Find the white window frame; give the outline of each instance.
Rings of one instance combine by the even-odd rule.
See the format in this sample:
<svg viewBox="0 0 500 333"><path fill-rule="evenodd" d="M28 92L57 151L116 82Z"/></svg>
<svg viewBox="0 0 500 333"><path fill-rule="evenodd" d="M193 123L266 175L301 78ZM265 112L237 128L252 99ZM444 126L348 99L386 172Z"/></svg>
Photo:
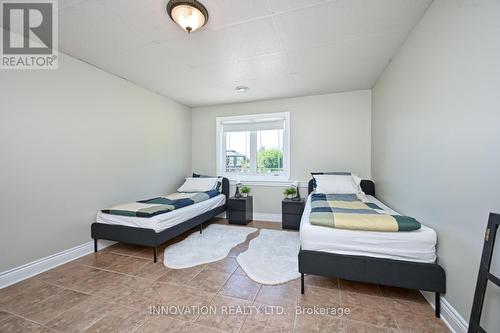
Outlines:
<svg viewBox="0 0 500 333"><path fill-rule="evenodd" d="M265 182L288 182L290 175L290 112L277 112L275 113L255 114L234 116L216 117L216 163L218 175L223 176L231 180ZM284 171L281 173L273 175L258 173L230 173L225 171L225 162L223 163L222 158L226 156L225 152L226 146L222 125L224 121L250 120L254 119L277 118L277 117L284 118L285 122L283 132L283 167ZM254 151L257 145L251 134L251 142L250 144L251 156L256 155ZM252 165L257 161L251 161Z"/></svg>

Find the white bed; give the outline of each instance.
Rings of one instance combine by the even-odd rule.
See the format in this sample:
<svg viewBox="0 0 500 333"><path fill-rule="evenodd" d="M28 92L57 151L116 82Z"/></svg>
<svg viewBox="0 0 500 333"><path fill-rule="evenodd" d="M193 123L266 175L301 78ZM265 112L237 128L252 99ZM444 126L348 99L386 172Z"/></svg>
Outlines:
<svg viewBox="0 0 500 333"><path fill-rule="evenodd" d="M100 210L97 214L96 221L98 223L119 225L152 229L157 233L195 217L205 212L209 211L225 204L226 199L225 195L221 194L204 201L181 208L172 211L167 213L157 215L149 218L124 216L102 213Z"/></svg>
<svg viewBox="0 0 500 333"><path fill-rule="evenodd" d="M384 232L362 231L339 229L313 225L309 223L309 216L311 204L311 195L307 199L303 215L301 220L300 231L301 246L303 250L308 250L351 255L366 256L398 260L412 261L426 263L434 263L436 259L436 254L435 250L437 241L437 236L435 230L423 225L419 230L407 232ZM376 204L391 214L399 214L388 207L372 196L364 196L367 200Z"/></svg>

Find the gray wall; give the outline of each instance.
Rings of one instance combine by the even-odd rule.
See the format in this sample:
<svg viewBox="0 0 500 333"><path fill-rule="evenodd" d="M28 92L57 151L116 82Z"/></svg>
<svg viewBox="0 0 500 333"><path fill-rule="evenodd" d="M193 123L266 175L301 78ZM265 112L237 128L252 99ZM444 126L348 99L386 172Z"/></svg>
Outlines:
<svg viewBox="0 0 500 333"><path fill-rule="evenodd" d="M467 1L435 0L397 55L373 88L372 157L372 172L380 199L399 211L416 217L437 230L439 239L438 253L440 262L446 270L448 279L446 299L468 322L488 213L492 211L500 212L500 80L500 5L498 1ZM500 291L496 288L491 288L485 316L488 321L489 331L500 332L500 317L491 315L499 310ZM500 250L494 254L500 259Z"/></svg>
<svg viewBox="0 0 500 333"><path fill-rule="evenodd" d="M192 171L209 174L216 174L216 116L222 116L290 111L291 180L309 181L311 171L338 171L349 170L365 177L371 177L371 90L352 92L283 99L259 102L232 104L207 107L192 108ZM281 212L282 187L260 186L252 186L255 212L277 214Z"/></svg>
<svg viewBox="0 0 500 333"><path fill-rule="evenodd" d="M191 169L191 109L166 98L141 88L60 53L59 70L2 70L0 76L0 272L90 241L90 226L98 209L116 204L154 196L174 190Z"/></svg>

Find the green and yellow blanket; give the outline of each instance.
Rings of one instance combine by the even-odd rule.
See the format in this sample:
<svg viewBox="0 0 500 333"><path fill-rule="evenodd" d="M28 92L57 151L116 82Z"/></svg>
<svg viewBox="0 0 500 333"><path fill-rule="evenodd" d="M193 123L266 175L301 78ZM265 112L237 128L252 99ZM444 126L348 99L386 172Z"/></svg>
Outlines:
<svg viewBox="0 0 500 333"><path fill-rule="evenodd" d="M185 193L177 193L169 195L165 197L160 197L119 205L106 209L102 210L103 213L116 215L147 218L172 211L184 207L207 200L220 194L219 190L212 190L207 192Z"/></svg>
<svg viewBox="0 0 500 333"><path fill-rule="evenodd" d="M353 194L312 194L311 199L311 203L310 224L341 229L394 232L401 231L413 231L421 228L421 224L412 217L397 215L392 215L388 214L375 204L370 202L365 202L359 199L357 195Z"/></svg>

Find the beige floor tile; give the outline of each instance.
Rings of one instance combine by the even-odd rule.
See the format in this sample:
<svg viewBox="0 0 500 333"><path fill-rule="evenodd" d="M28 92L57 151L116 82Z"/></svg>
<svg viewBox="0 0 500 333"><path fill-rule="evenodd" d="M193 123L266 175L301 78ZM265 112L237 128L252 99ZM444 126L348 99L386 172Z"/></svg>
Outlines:
<svg viewBox="0 0 500 333"><path fill-rule="evenodd" d="M189 333L192 324L188 322L175 319L169 317L159 316L150 316L137 331L137 333L184 333Z"/></svg>
<svg viewBox="0 0 500 333"><path fill-rule="evenodd" d="M199 315L202 307L209 305L215 294L207 293L200 290L188 287L180 287L176 285L157 283L156 295L153 300L157 306L162 306L168 309L171 307L178 312L176 313L171 311L169 316L173 318L188 321L194 321Z"/></svg>
<svg viewBox="0 0 500 333"><path fill-rule="evenodd" d="M172 269L168 270L165 274L159 277L156 281L163 282L172 283L170 284L186 285L198 274L205 268L205 264L193 267L184 269Z"/></svg>
<svg viewBox="0 0 500 333"><path fill-rule="evenodd" d="M341 333L345 332L345 325L344 321L338 318L333 316L321 315L299 315L296 317L294 333L322 333L326 332L331 333Z"/></svg>
<svg viewBox="0 0 500 333"><path fill-rule="evenodd" d="M342 292L351 292L368 295L377 296L382 296L382 293L379 286L375 284L371 284L352 281L346 280L341 280L339 281L340 285L340 288Z"/></svg>
<svg viewBox="0 0 500 333"><path fill-rule="evenodd" d="M128 256L119 256L113 264L108 267L109 270L114 271L121 273L133 275L142 269L146 265L151 262L146 259Z"/></svg>
<svg viewBox="0 0 500 333"><path fill-rule="evenodd" d="M129 244L119 243L120 244L116 244L109 248L109 252L111 252L124 255L134 255L145 250L147 248L144 246L133 245Z"/></svg>
<svg viewBox="0 0 500 333"><path fill-rule="evenodd" d="M436 318L432 318L430 319L426 318L422 318L416 321L407 321L402 318L398 318L398 324L400 332L405 333L449 333L450 331L442 321ZM400 320L403 323L399 324Z"/></svg>
<svg viewBox="0 0 500 333"><path fill-rule="evenodd" d="M309 308L319 307L324 308L336 308L341 307L340 293L338 289L329 289L309 286L305 290L305 295L299 294L298 301L298 305L302 307Z"/></svg>
<svg viewBox="0 0 500 333"><path fill-rule="evenodd" d="M35 292L39 289L48 285L48 284L40 279L37 276L32 278L25 280L4 288L0 289L0 308L2 304L10 302L13 299L18 297L23 294L30 294L31 292Z"/></svg>
<svg viewBox="0 0 500 333"><path fill-rule="evenodd" d="M235 258L226 257L225 259L215 262L208 264L207 263L206 269L210 270L221 271L227 272L232 274L239 266Z"/></svg>
<svg viewBox="0 0 500 333"><path fill-rule="evenodd" d="M255 302L263 304L274 305L278 305L286 307L294 307L297 303L297 297L300 292L298 288L298 284L295 282L288 282L288 283L277 285L262 285L256 297Z"/></svg>
<svg viewBox="0 0 500 333"><path fill-rule="evenodd" d="M137 312L139 311L123 308L119 308L111 313L106 315L100 319L87 329L84 331L89 333L92 332L115 332L119 333L124 332L133 332L146 321L147 317L145 313Z"/></svg>
<svg viewBox="0 0 500 333"><path fill-rule="evenodd" d="M397 333L398 331L397 329L393 329L374 326L366 323L359 322L347 320L345 321L346 329L346 333Z"/></svg>
<svg viewBox="0 0 500 333"><path fill-rule="evenodd" d="M246 333L284 333L293 332L295 316L295 312L293 308L287 309L266 305L254 303L254 306L258 307L258 310L254 311L248 315L240 331Z"/></svg>
<svg viewBox="0 0 500 333"><path fill-rule="evenodd" d="M402 299L388 299L389 305L396 322L401 331L406 332L447 332L449 331L445 324L439 319L434 316L434 311L430 305L426 302L414 301L410 301Z"/></svg>
<svg viewBox="0 0 500 333"><path fill-rule="evenodd" d="M205 292L216 293L221 289L229 278L230 278L231 274L223 271L217 271L205 269L197 275L189 282L187 286L205 291Z"/></svg>
<svg viewBox="0 0 500 333"><path fill-rule="evenodd" d="M72 289L76 287L79 281L91 274L94 269L90 267L81 265L76 265L66 264L45 272L38 276L40 279L48 283L63 287Z"/></svg>
<svg viewBox="0 0 500 333"><path fill-rule="evenodd" d="M419 302L425 302L425 300L421 293L417 290L407 289L394 287L380 286L382 293L385 297L400 299Z"/></svg>
<svg viewBox="0 0 500 333"><path fill-rule="evenodd" d="M12 316L12 315L4 311L1 311L0 309L0 322Z"/></svg>
<svg viewBox="0 0 500 333"><path fill-rule="evenodd" d="M153 281L145 279L132 277L127 277L121 282L121 286L117 286L112 293L116 293L116 295L109 298L118 304L145 311L151 306L155 304L155 299L160 284L156 283Z"/></svg>
<svg viewBox="0 0 500 333"><path fill-rule="evenodd" d="M79 291L90 294L100 294L117 284L124 279L124 275L117 273L95 268L90 272L83 278L77 282L73 289Z"/></svg>
<svg viewBox="0 0 500 333"><path fill-rule="evenodd" d="M90 296L82 293L70 290L64 290L51 297L36 303L33 303L24 309L22 313L23 317L41 324L45 324L59 315L63 312L68 310L90 297Z"/></svg>
<svg viewBox="0 0 500 333"><path fill-rule="evenodd" d="M133 275L148 279L155 280L166 274L166 273L170 271L170 269L165 266L164 266L163 262L159 262L155 263L152 261L150 261L139 270L134 273L133 274Z"/></svg>
<svg viewBox="0 0 500 333"><path fill-rule="evenodd" d="M222 331L215 328L208 327L194 323L189 328L189 333L225 333L225 331Z"/></svg>
<svg viewBox="0 0 500 333"><path fill-rule="evenodd" d="M305 275L305 283L306 289L308 286L323 287L321 288L338 289L339 287L339 283L337 279L336 278L332 278L313 275Z"/></svg>
<svg viewBox="0 0 500 333"><path fill-rule="evenodd" d="M68 310L62 313L47 323L46 326L61 332L81 332L88 328L100 319L116 310L118 307L113 303L100 297L90 296L90 297Z"/></svg>
<svg viewBox="0 0 500 333"><path fill-rule="evenodd" d="M342 296L342 305L350 310L350 314L345 318L352 320L367 323L376 326L395 329L397 326L393 314L391 306L386 300L385 298L353 293L344 293Z"/></svg>
<svg viewBox="0 0 500 333"><path fill-rule="evenodd" d="M252 301L254 300L259 290L261 285L251 279L245 275L233 274L225 284L220 292L221 295L239 298L247 300Z"/></svg>
<svg viewBox="0 0 500 333"><path fill-rule="evenodd" d="M131 254L132 256L137 257L143 258L148 260L152 263L154 263L154 251L153 247L144 247L143 249L138 251ZM157 263L159 263L163 261L164 248L165 248L166 244L158 247L157 251Z"/></svg>
<svg viewBox="0 0 500 333"><path fill-rule="evenodd" d="M42 332L44 328L41 325L16 316L11 316L6 319L0 322L0 332L17 333L29 333Z"/></svg>
<svg viewBox="0 0 500 333"><path fill-rule="evenodd" d="M119 259L123 257L123 255L111 252L103 252L99 251L98 253L94 253L87 256L81 259L81 263L90 266L97 268L109 269L112 265L116 263Z"/></svg>
<svg viewBox="0 0 500 333"><path fill-rule="evenodd" d="M152 283L151 280L144 279L137 277L130 276L119 273L111 272L107 272L100 273L102 281L85 281L85 287L82 289L87 289L91 291L91 294L98 296L114 299L125 294L125 293L131 289L139 289L143 285ZM98 277L92 280L97 280L100 278Z"/></svg>
<svg viewBox="0 0 500 333"><path fill-rule="evenodd" d="M434 316L434 310L428 302L424 301L410 301L402 299L397 299L387 298L387 302L391 308L393 313L397 316L401 314L404 314L408 312L429 317Z"/></svg>
<svg viewBox="0 0 500 333"><path fill-rule="evenodd" d="M1 290L10 289L5 292L4 296L0 295L0 309L17 314L23 313L27 307L34 303L36 303L55 295L63 290L62 288L39 281L29 281L29 283L18 286L15 285ZM25 289L21 286L26 286L26 289Z"/></svg>
<svg viewBox="0 0 500 333"><path fill-rule="evenodd" d="M244 322L246 317L245 308L249 307L253 304L249 301L221 296L216 296L209 305L215 307L217 314L202 314L196 321L196 323L228 332L238 332ZM226 313L224 309L228 309Z"/></svg>

